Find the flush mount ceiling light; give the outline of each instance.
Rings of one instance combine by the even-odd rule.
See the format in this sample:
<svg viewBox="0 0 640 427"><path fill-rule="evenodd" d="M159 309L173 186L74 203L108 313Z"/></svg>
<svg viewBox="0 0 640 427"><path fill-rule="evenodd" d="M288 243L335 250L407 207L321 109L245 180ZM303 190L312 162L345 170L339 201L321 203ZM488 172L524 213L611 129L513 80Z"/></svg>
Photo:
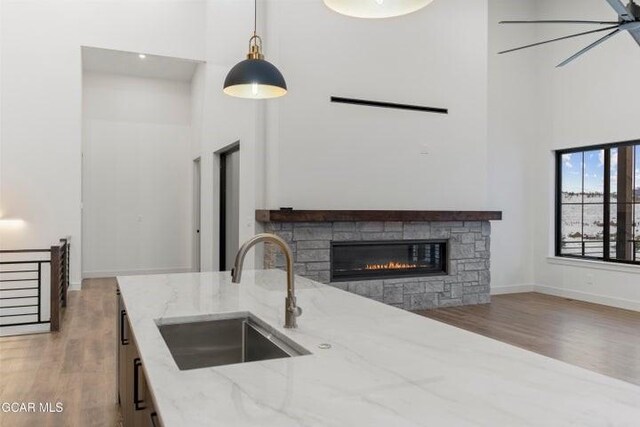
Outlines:
<svg viewBox="0 0 640 427"><path fill-rule="evenodd" d="M272 64L264 59L262 52L262 40L257 34L256 30L257 24L257 0L254 0L254 31L252 36L249 41L249 52L246 59L237 64L231 69L226 77L224 84L224 93L231 96L244 98L257 99L266 99L279 97L287 94L287 87L283 76L279 70Z"/></svg>
<svg viewBox="0 0 640 427"><path fill-rule="evenodd" d="M146 57L146 55L141 53L137 56L141 59L145 59Z"/></svg>
<svg viewBox="0 0 640 427"><path fill-rule="evenodd" d="M341 14L359 18L387 18L409 14L417 11L429 5L434 0L324 0L325 5L331 9Z"/></svg>

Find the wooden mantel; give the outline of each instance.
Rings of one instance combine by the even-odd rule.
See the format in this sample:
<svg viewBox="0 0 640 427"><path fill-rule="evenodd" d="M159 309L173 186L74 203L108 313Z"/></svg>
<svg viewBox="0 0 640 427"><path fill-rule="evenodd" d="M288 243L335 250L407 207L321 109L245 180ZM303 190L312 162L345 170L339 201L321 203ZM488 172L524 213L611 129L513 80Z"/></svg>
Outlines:
<svg viewBox="0 0 640 427"><path fill-rule="evenodd" d="M261 222L325 222L348 221L400 221L404 222L415 221L433 222L442 221L494 221L502 219L502 211L421 211L399 210L297 210L283 209L281 210L256 210L256 221Z"/></svg>

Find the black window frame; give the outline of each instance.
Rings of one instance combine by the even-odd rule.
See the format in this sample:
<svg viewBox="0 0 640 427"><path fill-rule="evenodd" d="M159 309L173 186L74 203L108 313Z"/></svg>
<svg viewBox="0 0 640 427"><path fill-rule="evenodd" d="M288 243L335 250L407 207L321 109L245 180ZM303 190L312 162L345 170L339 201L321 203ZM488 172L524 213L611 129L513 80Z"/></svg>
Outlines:
<svg viewBox="0 0 640 427"><path fill-rule="evenodd" d="M640 139L621 142L594 145L555 150L555 240L554 244L556 257L584 260L599 261L617 264L640 265L640 258L636 257L636 251L634 250L634 260L623 260L610 257L610 249L611 237L610 233L611 219L611 150L621 147L640 146ZM604 150L604 170L603 179L604 183L603 206L603 257L596 257L562 253L562 184L562 157L567 154L584 153L598 150ZM636 159L634 166L640 167L640 159ZM640 241L634 234L634 242ZM634 198L633 204L640 204L640 202L636 203Z"/></svg>

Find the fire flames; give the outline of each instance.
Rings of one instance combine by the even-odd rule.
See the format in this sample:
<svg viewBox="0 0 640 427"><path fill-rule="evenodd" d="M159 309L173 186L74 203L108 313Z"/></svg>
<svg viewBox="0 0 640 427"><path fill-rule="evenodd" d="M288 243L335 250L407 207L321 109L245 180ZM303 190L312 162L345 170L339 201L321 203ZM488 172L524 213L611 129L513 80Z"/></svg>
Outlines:
<svg viewBox="0 0 640 427"><path fill-rule="evenodd" d="M391 261L384 264L368 264L365 266L365 270L380 270L409 269L418 268L417 264L402 263L398 262Z"/></svg>

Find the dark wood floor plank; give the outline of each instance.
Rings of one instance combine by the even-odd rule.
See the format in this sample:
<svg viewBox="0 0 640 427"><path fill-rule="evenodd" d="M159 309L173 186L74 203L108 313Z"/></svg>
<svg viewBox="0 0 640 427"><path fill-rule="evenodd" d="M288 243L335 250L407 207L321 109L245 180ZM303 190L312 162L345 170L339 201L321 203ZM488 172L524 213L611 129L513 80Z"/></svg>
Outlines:
<svg viewBox="0 0 640 427"><path fill-rule="evenodd" d="M492 296L492 304L419 311L418 314L535 352L629 382L640 385L640 313L621 309L535 293Z"/></svg>

